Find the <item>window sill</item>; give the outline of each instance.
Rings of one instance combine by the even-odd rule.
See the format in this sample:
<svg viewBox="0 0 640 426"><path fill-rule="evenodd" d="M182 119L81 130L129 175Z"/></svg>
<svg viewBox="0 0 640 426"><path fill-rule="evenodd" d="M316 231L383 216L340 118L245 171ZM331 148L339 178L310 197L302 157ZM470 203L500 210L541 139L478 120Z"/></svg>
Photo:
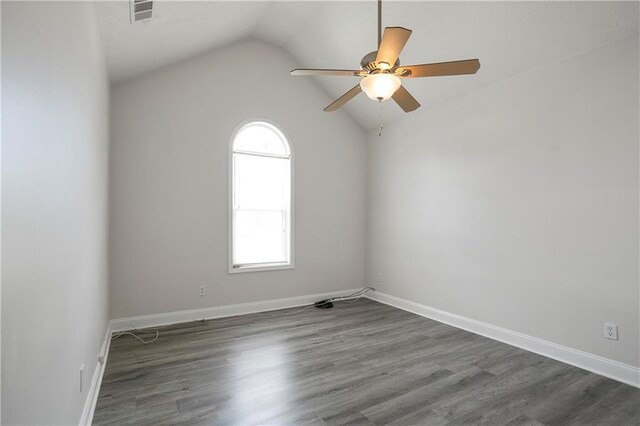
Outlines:
<svg viewBox="0 0 640 426"><path fill-rule="evenodd" d="M274 264L252 265L238 266L229 268L229 274L243 273L252 272L261 272L283 270L287 270L294 269L294 265L290 263L276 263Z"/></svg>

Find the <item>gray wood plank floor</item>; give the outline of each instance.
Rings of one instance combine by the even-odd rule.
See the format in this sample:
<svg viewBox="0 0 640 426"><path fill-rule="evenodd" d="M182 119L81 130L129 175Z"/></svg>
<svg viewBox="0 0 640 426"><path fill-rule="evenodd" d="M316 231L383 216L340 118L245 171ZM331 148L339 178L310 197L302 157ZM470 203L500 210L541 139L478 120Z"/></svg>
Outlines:
<svg viewBox="0 0 640 426"><path fill-rule="evenodd" d="M377 424L410 425L425 424L552 425L567 424L640 425L640 390L574 367L366 299L354 303L337 303L335 308L327 310L297 308L223 319L186 323L163 328L158 341L145 346L127 335L113 341L94 417L94 424L198 425Z"/></svg>

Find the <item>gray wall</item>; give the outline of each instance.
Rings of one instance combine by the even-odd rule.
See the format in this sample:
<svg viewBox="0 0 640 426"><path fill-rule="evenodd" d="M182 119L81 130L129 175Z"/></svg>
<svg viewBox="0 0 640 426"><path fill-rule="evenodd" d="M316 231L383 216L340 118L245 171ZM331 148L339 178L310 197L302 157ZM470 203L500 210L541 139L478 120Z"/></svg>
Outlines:
<svg viewBox="0 0 640 426"><path fill-rule="evenodd" d="M639 366L638 186L639 94L638 39L636 35L477 91L432 110L419 110L396 125L386 127L382 139L375 134L369 136L367 281L375 284L377 272L383 273L383 282L375 285L385 293L633 365ZM603 321L618 323L620 341L604 340Z"/></svg>
<svg viewBox="0 0 640 426"><path fill-rule="evenodd" d="M92 3L32 3L2 2L2 257L2 424L78 424L107 325L107 223L108 85ZM79 390L79 368L85 363L84 391Z"/></svg>
<svg viewBox="0 0 640 426"><path fill-rule="evenodd" d="M110 198L110 246L111 314L115 318L273 299L359 287L364 284L365 198L365 133L342 113L326 114L321 109L330 102L311 79L290 77L288 71L298 65L279 49L258 41L249 40L193 58L116 85L112 89L112 128ZM294 270L227 274L228 148L233 131L242 121L263 117L277 123L289 138L294 150L295 170L295 244L296 266ZM207 285L207 296L198 297L199 285Z"/></svg>

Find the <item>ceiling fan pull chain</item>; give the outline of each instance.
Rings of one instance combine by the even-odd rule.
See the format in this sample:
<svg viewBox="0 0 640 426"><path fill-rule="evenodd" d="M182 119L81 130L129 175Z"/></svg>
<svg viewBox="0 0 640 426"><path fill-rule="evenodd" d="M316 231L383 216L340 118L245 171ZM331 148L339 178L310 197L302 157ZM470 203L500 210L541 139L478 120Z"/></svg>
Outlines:
<svg viewBox="0 0 640 426"><path fill-rule="evenodd" d="M382 136L383 128L383 124L382 120L383 116L383 105L382 101L377 102L379 103L379 132L378 136L380 137Z"/></svg>

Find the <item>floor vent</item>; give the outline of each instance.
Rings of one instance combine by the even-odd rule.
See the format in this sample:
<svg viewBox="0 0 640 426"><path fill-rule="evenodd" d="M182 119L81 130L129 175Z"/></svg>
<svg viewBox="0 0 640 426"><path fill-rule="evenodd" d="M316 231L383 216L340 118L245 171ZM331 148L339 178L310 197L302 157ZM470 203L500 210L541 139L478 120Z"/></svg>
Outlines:
<svg viewBox="0 0 640 426"><path fill-rule="evenodd" d="M153 5L154 1L152 0L130 0L130 9L131 23L148 20L152 18Z"/></svg>

